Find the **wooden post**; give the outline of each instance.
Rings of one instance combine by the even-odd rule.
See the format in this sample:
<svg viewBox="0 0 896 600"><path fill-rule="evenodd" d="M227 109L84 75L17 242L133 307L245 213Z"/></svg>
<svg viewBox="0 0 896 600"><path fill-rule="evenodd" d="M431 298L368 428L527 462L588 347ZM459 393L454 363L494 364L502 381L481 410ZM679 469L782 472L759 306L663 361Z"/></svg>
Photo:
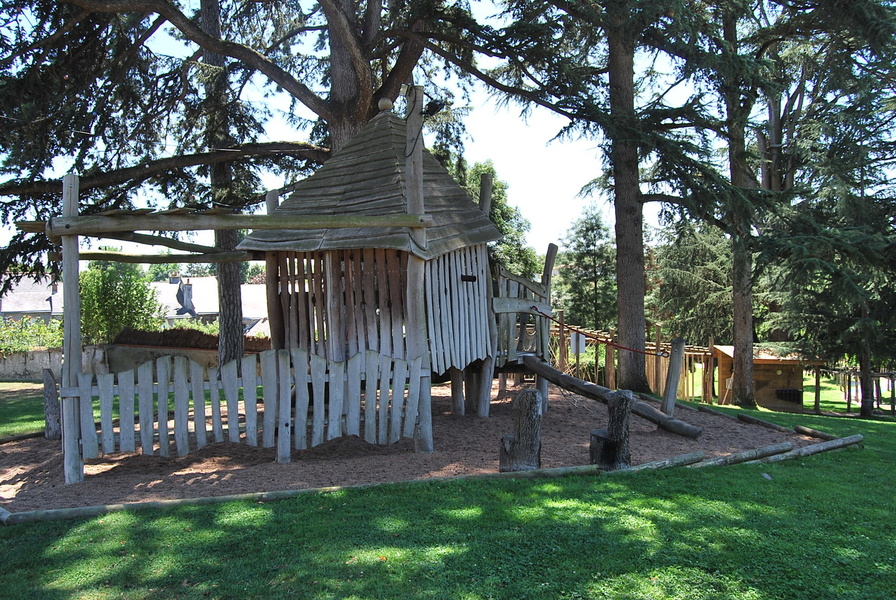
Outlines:
<svg viewBox="0 0 896 600"><path fill-rule="evenodd" d="M496 356L498 347L498 335L496 317L492 310L487 310L488 324L489 348L487 355L483 360L479 384L478 397L477 416L485 418L489 416L490 410L491 393L494 376ZM480 180L479 207L490 218L493 196L493 178L491 173L483 173ZM488 308L493 306L493 289L491 279L487 277L484 287L486 292L486 300ZM487 263L487 251L483 249L481 256L483 261ZM487 273L491 272L490 264L488 266Z"/></svg>
<svg viewBox="0 0 896 600"><path fill-rule="evenodd" d="M634 401L631 391L625 390L612 393L607 399L608 415L608 427L604 429L598 429L591 432L590 446L589 451L591 464L595 464L607 470L616 470L630 467L629 422L632 408Z"/></svg>
<svg viewBox="0 0 896 600"><path fill-rule="evenodd" d="M611 344L615 342L615 332L611 329L609 333L610 337L610 342L606 346L605 367L606 371L605 382L606 387L610 389L615 389L616 385L615 376L615 347Z"/></svg>
<svg viewBox="0 0 896 600"><path fill-rule="evenodd" d="M846 378L846 391L847 409L847 413L851 413L852 397L852 375L850 371L847 371L845 376Z"/></svg>
<svg viewBox="0 0 896 600"><path fill-rule="evenodd" d="M413 86L408 89L409 113L407 119L406 157L407 211L409 215L423 215L425 206L423 191L423 124L423 86ZM425 261L411 251L408 257L406 291L407 327L406 331L408 356L409 361L421 356L423 372L430 373L431 365L426 343L427 334L426 329L427 323L424 291L425 287ZM419 420L415 445L420 452L433 452L431 401L431 381L428 375L421 378L421 396L418 410ZM422 249L427 247L426 228L410 228L412 242Z"/></svg>
<svg viewBox="0 0 896 600"><path fill-rule="evenodd" d="M450 367L449 372L451 391L451 398L452 414L461 416L465 415L465 411L466 405L464 395L464 371L455 367Z"/></svg>
<svg viewBox="0 0 896 600"><path fill-rule="evenodd" d="M547 302L550 302L552 273L559 248L554 244L549 244L546 254L541 282L544 287ZM546 318L542 317L537 317L540 327L536 327L536 335L540 335L537 341L537 346L542 355L543 360L550 364L549 339L551 322ZM547 413L549 392L548 388L549 384L548 380L543 377L536 375L536 387L541 395L542 409L542 413Z"/></svg>
<svg viewBox="0 0 896 600"><path fill-rule="evenodd" d="M280 295L280 284L279 261L277 252L265 252L265 279L267 304L271 341L271 348L275 350L286 348L283 312ZM279 191L273 190L266 193L265 199L267 215L271 216L279 204Z"/></svg>
<svg viewBox="0 0 896 600"><path fill-rule="evenodd" d="M661 325L655 325L655 347L654 351L656 355L654 362L654 379L652 389L656 391L659 389L662 381L662 360L659 355L661 348L662 336Z"/></svg>
<svg viewBox="0 0 896 600"><path fill-rule="evenodd" d="M816 366L815 371L815 381L814 404L814 412L817 414L821 414L820 403L821 369L820 366Z"/></svg>
<svg viewBox="0 0 896 600"><path fill-rule="evenodd" d="M568 349L566 345L567 339L565 328L564 314L564 310L558 310L558 325L559 329L558 342L558 371L566 372L568 364Z"/></svg>
<svg viewBox="0 0 896 600"><path fill-rule="evenodd" d="M44 368L42 372L44 392L45 429L44 438L51 440L62 440L61 420L59 397L55 377L50 369Z"/></svg>
<svg viewBox="0 0 896 600"><path fill-rule="evenodd" d="M534 389L526 389L518 393L513 402L512 408L515 430L514 434L507 434L502 437L499 455L499 472L510 472L534 470L541 468L540 457L541 444L540 435L542 416L541 407L543 403L538 390Z"/></svg>
<svg viewBox="0 0 896 600"><path fill-rule="evenodd" d="M709 337L708 346L708 356L705 365L706 370L705 374L704 393L704 401L708 404L712 404L714 395L715 371L714 346L714 339Z"/></svg>
<svg viewBox="0 0 896 600"><path fill-rule="evenodd" d="M892 373L890 373L890 416L896 416L896 379Z"/></svg>
<svg viewBox="0 0 896 600"><path fill-rule="evenodd" d="M669 416L673 416L674 412L677 391L683 363L685 342L683 339L677 338L672 341L672 347L664 390L662 406L662 411Z"/></svg>
<svg viewBox="0 0 896 600"><path fill-rule="evenodd" d="M79 280L79 241L77 235L63 235L62 239L63 267L63 292L65 309L62 376L61 385L70 389L79 387L78 375L81 363L81 333L80 324L81 318ZM69 484L82 482L84 478L83 469L84 465L80 444L80 400L76 397L63 397L62 402L63 454L65 483ZM63 179L63 203L62 212L65 217L77 217L79 208L78 203L79 177L74 174L66 174Z"/></svg>

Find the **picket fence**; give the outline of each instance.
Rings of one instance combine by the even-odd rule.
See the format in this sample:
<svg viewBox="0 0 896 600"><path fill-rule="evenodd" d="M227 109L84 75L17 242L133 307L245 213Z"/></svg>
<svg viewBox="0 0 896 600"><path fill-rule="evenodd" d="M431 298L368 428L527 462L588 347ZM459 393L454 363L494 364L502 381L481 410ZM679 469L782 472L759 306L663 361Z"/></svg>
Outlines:
<svg viewBox="0 0 896 600"><path fill-rule="evenodd" d="M81 372L78 387L59 390L64 402L68 398L79 400L81 450L84 459L117 452L135 452L138 446L143 454L183 456L212 442L226 441L270 448L276 446L277 462L289 462L292 449L302 450L345 435L359 435L369 443L386 444L417 435L418 420L422 436L431 436L429 374L422 371L420 357L409 362L372 351L360 352L344 362L332 361L300 349L265 351L210 370L182 356L162 357L125 372L94 375ZM95 421L95 409L99 408L100 422Z"/></svg>

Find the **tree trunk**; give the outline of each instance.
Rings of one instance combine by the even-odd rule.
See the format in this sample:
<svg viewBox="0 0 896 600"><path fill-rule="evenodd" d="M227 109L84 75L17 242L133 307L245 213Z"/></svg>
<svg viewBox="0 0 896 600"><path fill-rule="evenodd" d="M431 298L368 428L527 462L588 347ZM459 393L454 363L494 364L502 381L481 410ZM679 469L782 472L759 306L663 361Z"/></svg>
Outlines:
<svg viewBox="0 0 896 600"><path fill-rule="evenodd" d="M507 434L503 436L499 453L499 472L510 472L534 470L541 468L540 455L541 445L540 434L542 417L540 393L534 389L526 389L517 394L512 407L515 429L514 434Z"/></svg>
<svg viewBox="0 0 896 600"><path fill-rule="evenodd" d="M242 356L244 343L243 334L239 263L218 263L217 268L219 311L219 344L218 361L219 367ZM232 140L226 106L229 89L225 61L222 55L207 51L204 55L204 63L215 69L205 84L207 111L206 139L210 149L230 147ZM237 199L232 197L232 164L227 162L210 165L210 178L212 201L224 205L238 205ZM215 37L221 37L220 8L218 0L201 0L201 26L205 32ZM215 246L221 251L235 250L238 240L238 232L234 230L215 230Z"/></svg>
<svg viewBox="0 0 896 600"><path fill-rule="evenodd" d="M628 32L629 16L623 9L612 15L607 32L609 58L608 63L610 105L613 129L610 133L611 143L611 159L614 183L614 197L616 244L618 339L622 346L643 351L645 347L646 323L644 311L645 283L645 265L643 247L643 212L639 185L638 130L634 104L634 42ZM646 375L644 354L623 350L619 352L618 388L642 392L650 392Z"/></svg>
<svg viewBox="0 0 896 600"><path fill-rule="evenodd" d="M733 230L732 241L732 273L733 285L732 300L734 353L732 383L731 389L734 402L739 405L754 406L753 370L752 273L750 205L747 198L733 198L729 201L728 214ZM726 105L726 126L728 133L728 156L731 184L746 191L756 187L755 177L749 167L745 141L746 128L753 101L744 97L738 81L727 81L723 88ZM728 11L723 18L723 33L732 54L738 53L738 15Z"/></svg>

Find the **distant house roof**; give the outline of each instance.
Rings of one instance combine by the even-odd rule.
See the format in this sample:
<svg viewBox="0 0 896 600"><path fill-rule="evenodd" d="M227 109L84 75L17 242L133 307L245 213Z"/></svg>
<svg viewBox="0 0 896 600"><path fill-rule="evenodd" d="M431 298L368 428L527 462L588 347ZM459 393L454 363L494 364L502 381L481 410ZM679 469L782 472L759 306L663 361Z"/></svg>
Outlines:
<svg viewBox="0 0 896 600"><path fill-rule="evenodd" d="M372 119L356 137L312 175L300 183L293 194L278 207L273 214L306 215L391 215L407 213L406 178L406 123L392 112L384 112ZM379 248L406 250L426 260L463 247L500 239L500 232L463 189L425 148L423 155L425 213L433 217L433 226L427 229L427 248L420 248L412 241L409 230L402 227L299 230L256 230L239 244L239 249L270 251L276 250L301 251Z"/></svg>
<svg viewBox="0 0 896 600"><path fill-rule="evenodd" d="M28 278L24 278L13 286L12 290L0 299L0 315L18 318L22 316L61 316L63 312L63 302L62 283L52 284L46 281L36 282Z"/></svg>
<svg viewBox="0 0 896 600"><path fill-rule="evenodd" d="M772 349L758 346L754 346L753 351L753 359L755 364L771 363L782 364L817 364L820 362L810 359L804 358L794 353L784 356ZM734 354L734 346L716 345L713 349L715 356L733 358Z"/></svg>

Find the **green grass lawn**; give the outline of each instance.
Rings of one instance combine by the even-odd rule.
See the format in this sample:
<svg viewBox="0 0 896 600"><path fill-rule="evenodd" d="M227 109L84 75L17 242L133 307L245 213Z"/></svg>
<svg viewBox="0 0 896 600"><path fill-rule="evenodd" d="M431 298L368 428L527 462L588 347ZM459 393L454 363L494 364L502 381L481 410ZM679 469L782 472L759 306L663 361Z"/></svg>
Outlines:
<svg viewBox="0 0 896 600"><path fill-rule="evenodd" d="M0 384L0 439L16 435L44 431L45 423L42 386L32 383L7 383Z"/></svg>
<svg viewBox="0 0 896 600"><path fill-rule="evenodd" d="M0 528L0 597L47 599L266 599L270 598L569 599L891 600L896 589L896 530L893 465L896 461L896 422L746 411L785 425L800 424L844 436L859 432L867 436L864 446L783 463L547 480L507 480L412 483L310 495L269 503L245 502L157 511L115 513L87 520L38 523Z"/></svg>

